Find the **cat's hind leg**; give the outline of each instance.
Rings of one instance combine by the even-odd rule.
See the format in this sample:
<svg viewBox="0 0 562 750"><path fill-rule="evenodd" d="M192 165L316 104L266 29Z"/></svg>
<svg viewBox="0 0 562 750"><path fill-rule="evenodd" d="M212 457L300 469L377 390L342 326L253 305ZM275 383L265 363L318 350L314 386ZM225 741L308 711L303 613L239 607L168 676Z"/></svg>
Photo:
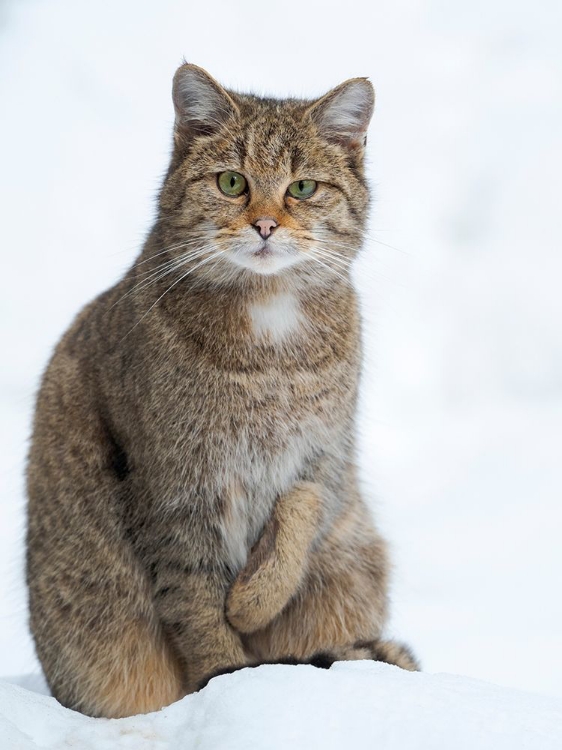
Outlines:
<svg viewBox="0 0 562 750"><path fill-rule="evenodd" d="M27 579L30 603L30 623L38 654L52 692L63 705L93 716L118 717L153 711L177 700L184 694L180 666L163 635L154 607L150 581L127 539L117 505L123 489L115 465L115 447L98 412L88 380L76 360L59 350L45 377L39 400L28 470Z"/></svg>
<svg viewBox="0 0 562 750"><path fill-rule="evenodd" d="M47 525L33 520L28 558L28 578L30 590L31 626L40 660L54 696L64 705L92 716L115 718L154 711L179 699L184 695L180 665L164 637L152 606L150 591L143 572L125 548L109 535L102 539L98 538L99 526L89 525L84 518L83 528L77 528L72 521L63 523L63 527L46 534Z"/></svg>
<svg viewBox="0 0 562 750"><path fill-rule="evenodd" d="M184 694L179 666L166 641L148 623L132 622L125 625L120 633L113 634L112 640L101 643L92 641L92 649L88 656L81 655L74 663L71 655L60 675L50 675L50 682L55 696L66 705L89 715L110 718L118 718L155 711L180 699Z"/></svg>

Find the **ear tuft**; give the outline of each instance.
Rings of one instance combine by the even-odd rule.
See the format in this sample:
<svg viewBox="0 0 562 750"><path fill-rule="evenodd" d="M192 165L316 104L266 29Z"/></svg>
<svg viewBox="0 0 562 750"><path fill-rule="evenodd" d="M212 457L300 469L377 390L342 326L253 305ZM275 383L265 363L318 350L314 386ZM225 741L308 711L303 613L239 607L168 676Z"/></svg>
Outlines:
<svg viewBox="0 0 562 750"><path fill-rule="evenodd" d="M175 134L181 138L186 137L192 138L201 135L208 135L220 129L222 125L234 117L238 112L237 106L229 95L205 70L197 66L186 63L179 68L174 75L172 96L175 109Z"/></svg>
<svg viewBox="0 0 562 750"><path fill-rule="evenodd" d="M372 84L365 78L355 78L347 81L336 87L314 103L309 110L311 116L323 137L349 147L363 146L366 140L366 133L373 113L375 96Z"/></svg>

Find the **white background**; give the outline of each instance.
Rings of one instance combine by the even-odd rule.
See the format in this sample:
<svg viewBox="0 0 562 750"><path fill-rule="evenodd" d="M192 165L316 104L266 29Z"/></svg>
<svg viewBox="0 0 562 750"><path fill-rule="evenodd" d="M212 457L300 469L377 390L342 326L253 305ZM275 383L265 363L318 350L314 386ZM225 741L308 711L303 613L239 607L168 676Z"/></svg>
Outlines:
<svg viewBox="0 0 562 750"><path fill-rule="evenodd" d="M559 204L562 193L562 6L558 0L348 0L344 2L158 2L58 0L0 1L0 319L1 323L0 416L0 675L37 669L26 625L22 559L24 528L23 471L34 393L52 347L79 308L118 278L138 251L153 216L155 196L168 159L172 118L170 79L183 57L206 68L226 86L276 95L316 96L348 77L368 74L377 89L377 109L369 137L369 173L376 198L369 237L355 273L364 308L366 352L360 420L360 457L366 491L380 525L391 542L395 568L391 631L412 643L426 670L456 672L526 689L562 695L562 609L560 593L562 509L562 223Z"/></svg>

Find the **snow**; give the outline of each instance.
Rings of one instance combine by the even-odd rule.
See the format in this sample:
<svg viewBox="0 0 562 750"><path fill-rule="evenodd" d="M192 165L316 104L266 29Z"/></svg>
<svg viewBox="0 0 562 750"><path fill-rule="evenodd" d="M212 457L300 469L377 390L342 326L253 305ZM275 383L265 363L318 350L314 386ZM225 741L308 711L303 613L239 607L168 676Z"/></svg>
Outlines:
<svg viewBox="0 0 562 750"><path fill-rule="evenodd" d="M427 671L454 672L516 688L562 696L562 599L560 590L562 503L562 293L562 227L559 204L562 187L562 52L559 36L562 8L559 0L446 0L402 0L392 3L310 1L297 7L249 0L220 4L162 0L158 4L116 0L109 5L78 0L6 1L0 5L0 68L7 73L0 78L0 199L3 264L0 276L0 675L38 671L27 629L22 559L24 519L23 470L35 388L53 345L83 303L111 284L134 258L153 217L153 199L168 156L173 112L170 99L171 77L182 56L205 67L226 85L277 95L316 95L348 77L370 75L377 92L376 111L369 137L369 175L376 193L369 240L355 274L364 309L366 355L360 414L360 462L366 494L390 544L395 567L390 633L411 643ZM461 703L474 697L483 718L496 728L506 708L505 732L528 715L516 693L502 693L452 678L398 675L384 670L369 676L369 691L403 685L419 719L425 693L436 698L435 714L423 724L423 732L446 730L442 706L459 720L457 748L469 730ZM23 715L56 716L52 700L22 693ZM221 716L211 700L213 689L185 701L208 718ZM223 679L248 689L262 679L260 672ZM345 680L340 667L310 680ZM18 714L9 687L2 711ZM385 718L393 715L384 695L375 694ZM299 695L307 669L299 669L293 695ZM268 670L267 696L279 685ZM72 717L73 732L90 722ZM175 716L182 703L157 717ZM264 700L259 717L272 715Z"/></svg>
<svg viewBox="0 0 562 750"><path fill-rule="evenodd" d="M144 750L195 748L199 750L287 750L325 750L349 748L356 750L411 750L428 747L432 750L558 750L562 745L562 701L446 674L431 675L405 672L393 666L368 662L339 662L326 671L309 666L264 666L214 678L205 689L156 713L119 720L93 719L61 707L54 699L0 681L0 736L11 750L78 748L82 750L125 748Z"/></svg>

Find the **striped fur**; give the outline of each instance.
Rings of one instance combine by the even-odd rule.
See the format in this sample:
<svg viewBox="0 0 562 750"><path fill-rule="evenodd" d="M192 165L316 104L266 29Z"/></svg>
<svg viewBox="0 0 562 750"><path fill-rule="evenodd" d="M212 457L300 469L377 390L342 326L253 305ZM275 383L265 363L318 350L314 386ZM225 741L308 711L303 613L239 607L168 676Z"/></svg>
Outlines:
<svg viewBox="0 0 562 750"><path fill-rule="evenodd" d="M200 69L186 64L175 75L176 122L171 163L160 194L157 219L137 261L117 284L83 309L57 346L43 378L38 397L28 467L27 575L32 633L51 689L63 704L96 716L122 716L156 709L193 690L215 671L282 658L309 659L320 650L352 658L356 641L378 642L386 617L387 562L384 544L375 530L359 492L355 467L354 426L361 355L358 304L349 276L349 264L361 247L369 198L363 170L364 137L372 109L373 91L366 79L353 79L317 101L263 99L226 91ZM226 197L217 186L217 172L240 171L248 180L249 192L237 198ZM279 223L271 238L271 253L258 253L262 241L251 224L264 215ZM298 179L316 179L319 189L306 201L287 196L287 185Z"/></svg>

